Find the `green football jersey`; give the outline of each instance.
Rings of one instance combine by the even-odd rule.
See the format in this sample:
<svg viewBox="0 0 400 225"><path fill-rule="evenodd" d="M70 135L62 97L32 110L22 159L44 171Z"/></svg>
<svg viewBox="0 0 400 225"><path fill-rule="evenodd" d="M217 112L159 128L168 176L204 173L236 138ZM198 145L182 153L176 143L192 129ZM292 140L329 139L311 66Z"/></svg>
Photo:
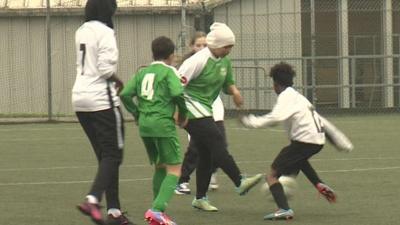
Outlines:
<svg viewBox="0 0 400 225"><path fill-rule="evenodd" d="M212 105L214 101L218 96L222 89L226 94L228 87L235 84L233 76L232 67L230 59L226 57L217 59L212 54L208 48L203 49L185 61L179 69L179 72L181 76L181 81L186 84L185 91L185 99L186 105L189 111L189 119L209 117L212 116Z"/></svg>
<svg viewBox="0 0 400 225"><path fill-rule="evenodd" d="M151 65L139 71L125 86L120 95L121 100L126 108L138 121L140 135L143 137L171 137L176 135L176 129L173 115L177 106L180 113L187 114L187 109L184 102L183 93L183 87L180 82L176 69L161 62L157 61L152 63ZM131 99L136 96L137 104Z"/></svg>

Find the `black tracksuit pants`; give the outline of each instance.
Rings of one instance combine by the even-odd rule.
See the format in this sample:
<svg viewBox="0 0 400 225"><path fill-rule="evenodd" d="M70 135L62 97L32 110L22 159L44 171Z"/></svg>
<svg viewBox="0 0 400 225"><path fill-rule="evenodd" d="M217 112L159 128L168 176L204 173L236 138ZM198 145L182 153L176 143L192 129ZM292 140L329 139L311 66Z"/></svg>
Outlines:
<svg viewBox="0 0 400 225"><path fill-rule="evenodd" d="M190 178L191 175L196 168L198 163L198 148L192 138L190 138L188 147L183 160L181 172L181 175L178 182L179 184L189 182ZM225 131L224 122L222 121L215 121L216 124L218 128L223 136L224 141L227 143L226 135ZM212 166L212 173L216 173L217 168L214 163Z"/></svg>
<svg viewBox="0 0 400 225"><path fill-rule="evenodd" d="M236 187L240 186L241 178L241 174L239 169L233 158L228 151L226 140L224 137L224 132L219 129L212 117L207 117L205 118L189 120L188 124L185 128L191 136L191 139L198 149L198 163L196 171L196 183L197 187L196 194L196 198L201 198L206 196L207 191L213 169L213 165L223 170L233 182Z"/></svg>
<svg viewBox="0 0 400 225"><path fill-rule="evenodd" d="M91 188L88 194L96 197L100 202L104 192L105 194L108 209L113 208L120 209L119 192L119 167L122 162L123 154L124 135L123 118L119 108L112 108L110 109L93 112L76 112L79 121L90 141L98 161L98 168L97 173Z"/></svg>

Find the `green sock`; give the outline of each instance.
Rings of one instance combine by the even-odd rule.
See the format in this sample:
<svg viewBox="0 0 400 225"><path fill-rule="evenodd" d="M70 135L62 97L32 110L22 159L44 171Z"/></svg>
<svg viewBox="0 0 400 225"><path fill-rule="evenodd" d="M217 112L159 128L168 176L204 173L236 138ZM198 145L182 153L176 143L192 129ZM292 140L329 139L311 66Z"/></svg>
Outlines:
<svg viewBox="0 0 400 225"><path fill-rule="evenodd" d="M164 168L157 168L154 173L153 178L153 201L157 197L162 183L166 175L166 169Z"/></svg>
<svg viewBox="0 0 400 225"><path fill-rule="evenodd" d="M162 183L157 197L154 200L152 205L152 209L156 211L164 212L169 202L173 195L179 178L176 176L171 174L167 174Z"/></svg>

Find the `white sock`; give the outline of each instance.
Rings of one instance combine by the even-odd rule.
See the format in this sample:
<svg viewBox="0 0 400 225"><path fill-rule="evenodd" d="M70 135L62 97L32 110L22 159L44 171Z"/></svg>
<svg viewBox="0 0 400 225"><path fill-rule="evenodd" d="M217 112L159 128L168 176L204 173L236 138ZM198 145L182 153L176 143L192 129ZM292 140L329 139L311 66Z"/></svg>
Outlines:
<svg viewBox="0 0 400 225"><path fill-rule="evenodd" d="M89 203L94 204L99 204L98 200L95 196L91 195L87 195L86 198Z"/></svg>
<svg viewBox="0 0 400 225"><path fill-rule="evenodd" d="M114 208L110 208L109 210L108 208L108 213L106 214L111 215L115 218L116 218L122 215L122 211L121 213L120 209Z"/></svg>

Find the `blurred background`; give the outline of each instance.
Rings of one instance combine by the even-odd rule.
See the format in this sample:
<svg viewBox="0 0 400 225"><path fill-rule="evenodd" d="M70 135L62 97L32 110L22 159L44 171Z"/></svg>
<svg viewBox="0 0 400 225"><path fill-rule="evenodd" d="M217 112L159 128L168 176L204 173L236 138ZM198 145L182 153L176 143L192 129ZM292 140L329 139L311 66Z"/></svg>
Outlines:
<svg viewBox="0 0 400 225"><path fill-rule="evenodd" d="M295 66L297 74L295 85L319 110L333 115L343 113L384 113L399 112L400 106L400 0L182 0L118 0L118 9L114 21L120 55L118 74L124 81L128 80L138 68L151 62L150 42L157 36L164 35L174 40L177 47L177 56L182 55L189 51L187 45L192 34L197 30L208 31L210 24L215 21L227 23L235 33L237 42L230 56L233 62L235 77L245 99L245 109L264 112L271 109L276 98L268 75L270 66L283 60ZM71 106L71 89L76 76L75 59L74 33L83 22L83 9L87 0L0 0L0 122L75 120L75 116ZM235 115L234 106L229 97L222 95L228 115Z"/></svg>

